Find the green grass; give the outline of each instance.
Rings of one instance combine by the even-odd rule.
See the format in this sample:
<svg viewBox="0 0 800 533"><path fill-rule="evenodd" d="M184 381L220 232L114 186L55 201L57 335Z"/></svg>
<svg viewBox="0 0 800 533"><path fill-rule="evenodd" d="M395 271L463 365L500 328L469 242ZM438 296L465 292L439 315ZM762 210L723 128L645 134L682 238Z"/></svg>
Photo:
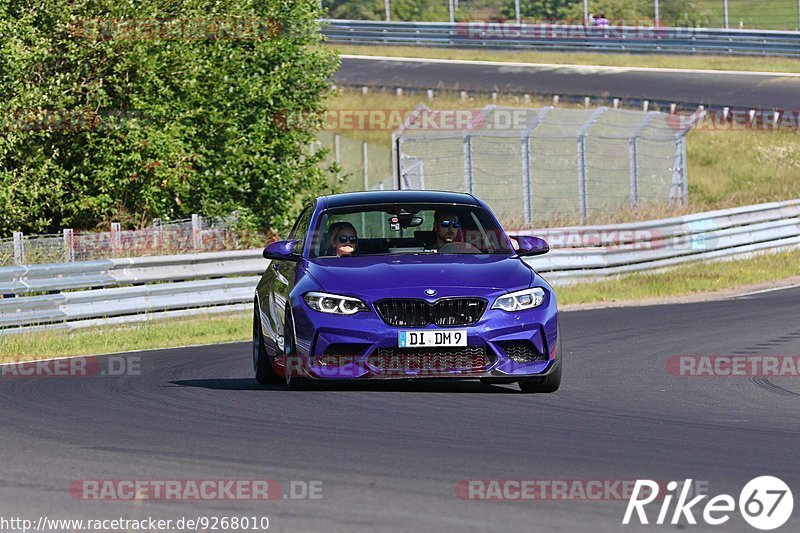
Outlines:
<svg viewBox="0 0 800 533"><path fill-rule="evenodd" d="M10 335L0 335L0 362L22 361L60 356L87 355L175 347L196 344L207 344L243 340L250 338L252 330L252 313L247 312L217 316L213 315L142 323L137 325L91 328L68 331L53 330Z"/></svg>
<svg viewBox="0 0 800 533"><path fill-rule="evenodd" d="M59 356L84 355L175 347L187 345L249 340L251 331L251 313L241 313L220 317L199 317L148 323L136 326L97 328L67 332L54 331L0 336L0 362L33 360ZM561 306L578 304L605 303L690 295L791 278L800 275L800 251L783 253L757 256L750 259L704 263L700 269L696 263L665 272L633 274L606 281L585 283L555 288Z"/></svg>
<svg viewBox="0 0 800 533"><path fill-rule="evenodd" d="M798 5L796 0L729 0L729 20L730 28L740 28L740 20L744 29L794 30L798 29ZM697 5L706 12L709 17L709 27L724 27L724 15L723 0L696 0Z"/></svg>
<svg viewBox="0 0 800 533"><path fill-rule="evenodd" d="M396 46L379 46L335 45L342 54L451 59L556 64L633 67L692 69L757 71L800 73L800 60L783 58L733 57L703 55L697 56L648 55L644 54L617 54L577 53L457 49L448 49Z"/></svg>
<svg viewBox="0 0 800 533"><path fill-rule="evenodd" d="M664 272L631 274L611 280L556 288L559 303L564 305L635 300L681 296L728 289L749 285L791 278L800 275L800 250L775 254L760 255L749 259L703 263L701 268L695 263Z"/></svg>

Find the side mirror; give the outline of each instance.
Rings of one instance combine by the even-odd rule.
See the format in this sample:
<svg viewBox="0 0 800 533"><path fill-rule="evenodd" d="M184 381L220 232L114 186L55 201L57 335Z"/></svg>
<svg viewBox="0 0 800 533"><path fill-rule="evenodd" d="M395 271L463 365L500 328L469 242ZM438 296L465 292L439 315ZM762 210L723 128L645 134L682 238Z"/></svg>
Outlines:
<svg viewBox="0 0 800 533"><path fill-rule="evenodd" d="M300 255L295 253L294 249L299 240L280 240L272 243L266 246L263 252L264 258L274 260L283 260L298 261L301 259Z"/></svg>
<svg viewBox="0 0 800 533"><path fill-rule="evenodd" d="M533 256L545 254L549 251L549 244L543 239L538 237L528 236L512 236L518 243L519 248L516 253L520 256Z"/></svg>

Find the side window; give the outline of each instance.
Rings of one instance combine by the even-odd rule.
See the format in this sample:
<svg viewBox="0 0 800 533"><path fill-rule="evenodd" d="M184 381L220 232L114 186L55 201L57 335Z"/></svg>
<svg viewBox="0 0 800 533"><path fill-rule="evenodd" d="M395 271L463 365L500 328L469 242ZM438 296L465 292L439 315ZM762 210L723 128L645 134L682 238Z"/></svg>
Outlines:
<svg viewBox="0 0 800 533"><path fill-rule="evenodd" d="M295 253L301 254L307 237L308 230L310 226L311 218L313 211L312 206L307 206L302 212L298 218L289 236L289 240L296 239L299 241L295 248Z"/></svg>

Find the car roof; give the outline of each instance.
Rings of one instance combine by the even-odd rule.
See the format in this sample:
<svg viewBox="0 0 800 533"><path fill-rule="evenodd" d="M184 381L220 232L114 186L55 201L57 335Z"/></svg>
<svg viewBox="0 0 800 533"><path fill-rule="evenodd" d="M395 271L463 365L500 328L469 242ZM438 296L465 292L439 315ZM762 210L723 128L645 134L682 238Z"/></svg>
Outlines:
<svg viewBox="0 0 800 533"><path fill-rule="evenodd" d="M325 196L320 197L324 209L365 205L389 203L438 203L480 206L479 201L472 194L443 191L418 190L377 190L373 191L366 191L345 193Z"/></svg>

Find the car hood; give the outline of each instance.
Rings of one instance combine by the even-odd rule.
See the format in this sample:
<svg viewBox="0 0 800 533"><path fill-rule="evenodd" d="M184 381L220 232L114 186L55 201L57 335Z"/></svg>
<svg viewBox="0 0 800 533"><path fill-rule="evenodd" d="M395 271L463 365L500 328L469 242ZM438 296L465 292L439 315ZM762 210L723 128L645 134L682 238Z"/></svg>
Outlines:
<svg viewBox="0 0 800 533"><path fill-rule="evenodd" d="M505 255L459 255L453 254L441 255L432 254L428 255L395 255L359 257L333 257L317 258L307 263L307 270L323 291L351 295L363 294L370 296L380 295L395 296L407 289L435 289L442 296L476 288L491 292L502 290L515 290L529 287L533 279L533 270L517 257Z"/></svg>

